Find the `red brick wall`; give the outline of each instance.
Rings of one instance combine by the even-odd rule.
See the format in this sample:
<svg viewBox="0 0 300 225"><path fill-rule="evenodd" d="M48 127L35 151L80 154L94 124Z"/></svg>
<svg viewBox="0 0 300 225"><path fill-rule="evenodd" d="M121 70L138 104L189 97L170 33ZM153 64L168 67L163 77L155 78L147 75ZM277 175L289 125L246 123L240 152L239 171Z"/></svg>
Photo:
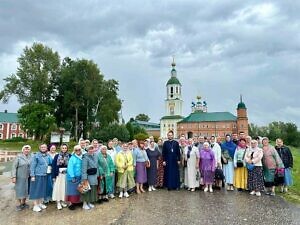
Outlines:
<svg viewBox="0 0 300 225"><path fill-rule="evenodd" d="M23 138L27 138L26 132L24 132L21 128L20 124L16 123L16 129L14 130L12 130L13 124L5 123L1 123L3 127L2 131L1 129L0 132L1 134L2 132L2 140L10 139L11 138L13 133L17 136L15 137L19 137L19 136L21 133Z"/></svg>

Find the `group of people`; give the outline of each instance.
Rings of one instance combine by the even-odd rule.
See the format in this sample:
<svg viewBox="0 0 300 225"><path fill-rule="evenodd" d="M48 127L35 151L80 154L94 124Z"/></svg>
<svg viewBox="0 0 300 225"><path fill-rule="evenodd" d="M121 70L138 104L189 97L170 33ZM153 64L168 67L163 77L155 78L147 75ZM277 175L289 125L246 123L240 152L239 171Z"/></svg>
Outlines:
<svg viewBox="0 0 300 225"><path fill-rule="evenodd" d="M33 211L38 212L46 209L48 201L56 201L58 211L65 207L74 210L79 203L85 211L94 208L95 203L108 202L117 192L120 198L127 198L134 190L138 195L145 192L144 184L148 187L148 192L155 191L159 188L166 188L170 190L178 190L183 187L192 192L199 188L206 192L212 192L216 189L221 189L225 184L228 191L237 190L249 190L250 194L260 196L262 191L270 195L275 195L275 185L281 185L281 192L286 192L288 186L292 185L291 170L293 166L293 157L288 147L284 146L282 139L277 139L275 148L269 144L268 137L261 140L255 140L241 132L238 139L237 134L227 135L223 143L219 142L214 136L209 138L197 137L186 139L183 135L178 141L174 139L174 134L171 130L166 141L159 139L157 144L152 136L145 140L141 141L134 140L130 142L122 143L115 138L104 145L95 139L91 142L87 140L82 140L70 151L66 144L62 144L58 152L56 145L41 144L37 153L31 154L31 147L27 145L23 146L22 153L17 156L12 166L12 181L15 185L16 196L18 203L15 210L19 211L30 207L26 202L27 197L34 202Z"/></svg>

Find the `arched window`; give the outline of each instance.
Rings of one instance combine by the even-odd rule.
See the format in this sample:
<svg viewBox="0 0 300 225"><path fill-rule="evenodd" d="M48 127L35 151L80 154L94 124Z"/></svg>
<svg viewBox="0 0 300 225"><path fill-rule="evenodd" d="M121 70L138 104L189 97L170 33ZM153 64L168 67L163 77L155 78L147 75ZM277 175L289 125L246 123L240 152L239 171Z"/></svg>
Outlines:
<svg viewBox="0 0 300 225"><path fill-rule="evenodd" d="M172 99L174 91L173 87L172 86L170 89L170 96Z"/></svg>

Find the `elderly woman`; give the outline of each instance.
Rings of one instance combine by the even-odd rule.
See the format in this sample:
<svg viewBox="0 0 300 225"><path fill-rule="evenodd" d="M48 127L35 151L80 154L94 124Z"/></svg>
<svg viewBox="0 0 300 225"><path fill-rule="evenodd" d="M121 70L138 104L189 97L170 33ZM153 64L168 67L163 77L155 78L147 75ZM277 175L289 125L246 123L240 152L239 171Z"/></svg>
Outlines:
<svg viewBox="0 0 300 225"><path fill-rule="evenodd" d="M109 196L113 195L113 191L115 167L113 160L109 154L107 152L107 147L105 146L101 146L101 151L98 155L98 166L99 170L100 188L100 193L102 200L107 202Z"/></svg>
<svg viewBox="0 0 300 225"><path fill-rule="evenodd" d="M97 190L98 180L97 178L99 173L98 170L98 159L93 146L89 145L87 148L87 153L83 155L82 160L82 168L81 175L83 183L88 181L89 184L91 189L87 192L83 194L82 195L83 205L83 209L88 210L94 208L94 207L93 203L97 201Z"/></svg>
<svg viewBox="0 0 300 225"><path fill-rule="evenodd" d="M118 174L118 180L117 187L118 187L120 191L119 198L122 198L123 196L127 198L129 197L127 190L131 189L135 186L134 183L134 174L133 157L131 151L129 151L128 144L124 143L122 147L122 150L117 154L116 159L116 163Z"/></svg>
<svg viewBox="0 0 300 225"><path fill-rule="evenodd" d="M155 146L155 142L154 141L150 141L150 145L149 146L146 150L147 155L150 162L150 164L148 168L147 169L147 176L148 184L149 186L148 191L154 191L156 190L154 186L156 185L157 173L158 165L158 161L161 154L158 149L159 148Z"/></svg>
<svg viewBox="0 0 300 225"><path fill-rule="evenodd" d="M30 200L34 200L34 204L33 211L35 212L39 212L42 210L47 208L47 206L43 204L42 203L42 202L46 195L47 187L47 171L49 174L49 165L50 157L47 153L47 145L42 143L39 147L39 152L33 155L32 160L31 158L30 174L31 178L30 187Z"/></svg>
<svg viewBox="0 0 300 225"><path fill-rule="evenodd" d="M66 197L66 201L70 202L69 208L70 210L74 210L75 208L75 204L77 204L81 202L81 198L80 194L77 189L77 188L81 181L82 161L82 153L80 145L76 145L74 148L74 152L72 156L70 158L67 167L67 180Z"/></svg>
<svg viewBox="0 0 300 225"><path fill-rule="evenodd" d="M234 165L233 161L236 148L236 144L234 144L229 134L227 134L225 138L225 143L224 141L221 145L222 154L221 154L223 166L223 170L225 178L225 181L227 185L227 190L229 191L233 191L234 189L233 185L234 169Z"/></svg>
<svg viewBox="0 0 300 225"><path fill-rule="evenodd" d="M234 187L238 189L238 191L241 191L246 189L247 187L248 172L246 166L245 159L246 149L247 151L246 139L242 138L241 138L238 143L234 156Z"/></svg>
<svg viewBox="0 0 300 225"><path fill-rule="evenodd" d="M293 161L293 157L291 152L289 148L283 144L283 140L279 138L277 139L276 140L276 145L275 149L276 149L284 165L284 184L281 185L281 192L287 192L288 190L288 186L291 186L293 183L292 175Z"/></svg>
<svg viewBox="0 0 300 225"><path fill-rule="evenodd" d="M200 184L198 171L199 165L199 151L197 147L195 145L194 147L193 139L191 138L189 139L188 140L188 144L184 149L184 157L185 177L184 179L185 185L188 189L190 191L194 192L195 190L195 188L199 187ZM197 176L198 174L198 178L197 180Z"/></svg>
<svg viewBox="0 0 300 225"><path fill-rule="evenodd" d="M57 209L61 211L62 207L67 207L67 204L65 203L66 193L66 172L69 160L71 156L68 152L68 147L66 144L62 144L60 148L60 153L55 156L52 163L52 177L54 184L52 198L52 200L57 202Z"/></svg>
<svg viewBox="0 0 300 225"><path fill-rule="evenodd" d="M200 171L201 177L203 180L204 188L204 192L207 192L209 189L209 192L213 192L212 185L214 181L214 174L216 166L215 157L214 152L212 151L208 142L204 142L203 145L203 146L200 152Z"/></svg>
<svg viewBox="0 0 300 225"><path fill-rule="evenodd" d="M213 152L214 152L216 165L215 178L215 188L217 189L221 189L222 185L222 181L224 178L223 172L222 170L221 153L221 148L219 144L218 144L215 136L211 136L210 141L210 146Z"/></svg>
<svg viewBox="0 0 300 225"><path fill-rule="evenodd" d="M51 143L48 153L49 157L50 156L48 164L49 164L49 168L47 172L47 186L46 197L44 199L44 204L49 203L49 201L52 201L53 186L52 171L52 163L54 158L57 154L56 149L57 151L56 145L52 144Z"/></svg>
<svg viewBox="0 0 300 225"><path fill-rule="evenodd" d="M261 191L265 190L264 189L263 172L262 168L262 164L263 150L258 147L258 143L256 140L252 140L250 145L250 149L249 147L246 152L245 159L246 163L251 166L247 166L248 170L248 178L247 183L248 191L249 189L251 195L261 196Z"/></svg>
<svg viewBox="0 0 300 225"><path fill-rule="evenodd" d="M269 140L266 136L262 139L263 159L263 166L264 178L266 190L266 194L268 195L275 196L275 184L274 182L276 169L283 168L284 168L284 166L280 157L274 147L269 144Z"/></svg>
<svg viewBox="0 0 300 225"><path fill-rule="evenodd" d="M14 161L12 166L11 177L12 181L15 185L16 199L17 197L18 204L16 207L16 211L20 211L26 208L29 208L29 205L26 204L26 199L28 196L29 191L28 188L29 187L30 163L31 158L30 155L31 147L28 145L24 145L22 148L22 153L18 155L17 156Z"/></svg>
<svg viewBox="0 0 300 225"><path fill-rule="evenodd" d="M150 162L146 152L145 149L146 146L143 144L147 143L147 141L143 142L144 141L139 141L139 146L136 150L135 148L135 153L134 155L135 159L134 161L136 165L136 192L139 194L145 192L143 188L143 184L147 182L147 176L146 167L151 167Z"/></svg>
<svg viewBox="0 0 300 225"><path fill-rule="evenodd" d="M155 185L159 188L162 188L163 186L164 169L162 156L162 152L163 140L160 138L158 141L157 146L158 144L158 151L160 152L159 161L158 159L158 164L157 181L157 185Z"/></svg>

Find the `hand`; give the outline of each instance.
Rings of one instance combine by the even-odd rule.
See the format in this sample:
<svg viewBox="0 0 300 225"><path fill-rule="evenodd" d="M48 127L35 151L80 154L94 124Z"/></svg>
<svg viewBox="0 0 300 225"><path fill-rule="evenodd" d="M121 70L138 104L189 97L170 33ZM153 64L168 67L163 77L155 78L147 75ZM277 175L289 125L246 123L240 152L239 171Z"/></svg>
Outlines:
<svg viewBox="0 0 300 225"><path fill-rule="evenodd" d="M182 163L179 161L177 161L178 165L180 165Z"/></svg>
<svg viewBox="0 0 300 225"><path fill-rule="evenodd" d="M31 177L31 181L34 182L35 182L35 177Z"/></svg>
<svg viewBox="0 0 300 225"><path fill-rule="evenodd" d="M110 173L111 178L114 174L113 171L112 173Z"/></svg>
<svg viewBox="0 0 300 225"><path fill-rule="evenodd" d="M76 183L76 178L72 178L72 182L71 180L72 183Z"/></svg>
<svg viewBox="0 0 300 225"><path fill-rule="evenodd" d="M52 179L53 183L57 180L55 178Z"/></svg>
<svg viewBox="0 0 300 225"><path fill-rule="evenodd" d="M16 178L14 178L16 177L12 178L12 183L16 183Z"/></svg>
<svg viewBox="0 0 300 225"><path fill-rule="evenodd" d="M166 162L164 160L163 165L164 166L166 166Z"/></svg>
<svg viewBox="0 0 300 225"><path fill-rule="evenodd" d="M221 168L221 163L219 161L217 164L218 169L219 168Z"/></svg>
<svg viewBox="0 0 300 225"><path fill-rule="evenodd" d="M196 165L196 169L199 169L199 165Z"/></svg>

